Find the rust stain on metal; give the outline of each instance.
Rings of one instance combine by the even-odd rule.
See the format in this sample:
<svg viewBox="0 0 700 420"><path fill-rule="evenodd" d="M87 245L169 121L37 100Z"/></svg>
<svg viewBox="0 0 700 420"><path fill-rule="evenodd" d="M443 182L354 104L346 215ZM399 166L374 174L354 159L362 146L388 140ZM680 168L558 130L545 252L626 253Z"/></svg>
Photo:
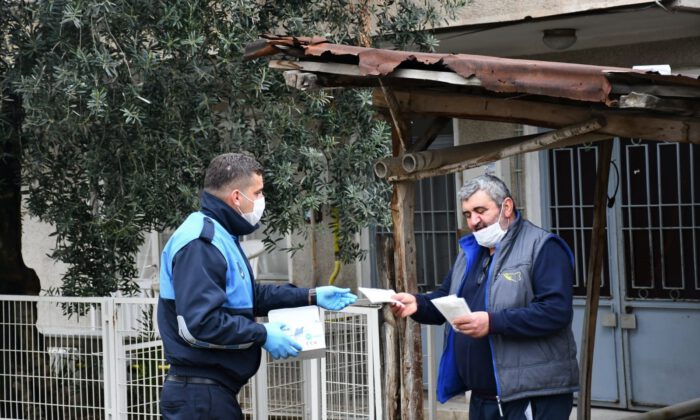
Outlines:
<svg viewBox="0 0 700 420"><path fill-rule="evenodd" d="M400 51L332 44L320 37L308 38L267 36L263 39L246 47L246 59L282 53L302 58L330 62L336 61L346 63L350 61L358 66L361 75L378 77L389 75L399 67L415 67L441 71L451 71L465 78L476 77L481 81L483 88L493 92L546 96L613 105L615 99L610 97L612 82L606 77L606 73L628 75L654 81L662 80L664 76L650 75L632 69L565 63L515 59L463 54L443 54ZM684 85L700 86L700 81L685 77Z"/></svg>

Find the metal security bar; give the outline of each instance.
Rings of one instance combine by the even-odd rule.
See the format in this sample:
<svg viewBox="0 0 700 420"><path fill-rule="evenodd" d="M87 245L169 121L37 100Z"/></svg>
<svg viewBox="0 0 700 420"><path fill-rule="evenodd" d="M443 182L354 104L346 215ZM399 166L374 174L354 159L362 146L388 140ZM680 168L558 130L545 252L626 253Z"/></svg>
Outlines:
<svg viewBox="0 0 700 420"><path fill-rule="evenodd" d="M32 297L0 295L0 388L0 419L159 419L159 392L168 368L163 356L162 344L154 321L157 298L96 298ZM265 352L259 373L239 392L238 399L248 419L378 419L382 418L378 307L350 307L341 312L324 312L327 353L323 359L272 361Z"/></svg>
<svg viewBox="0 0 700 420"><path fill-rule="evenodd" d="M295 360L291 361L283 360L271 361L267 364L267 382L265 391L267 398L267 410L270 416L292 418L306 418L305 411L306 408L304 390L304 379L302 364L302 360ZM269 354L265 353L265 356L269 358Z"/></svg>
<svg viewBox="0 0 700 420"><path fill-rule="evenodd" d="M629 299L649 299L700 300L700 169L695 160L700 150L698 145L637 140L623 140L621 144L622 200L622 225L627 285L626 292Z"/></svg>
<svg viewBox="0 0 700 420"><path fill-rule="evenodd" d="M0 298L0 327L2 331L0 345L0 384L1 389L0 418L27 419L106 418L106 411L104 387L107 370L101 324L103 299L49 298L29 298L12 296ZM69 320L64 324L55 323L57 319Z"/></svg>
<svg viewBox="0 0 700 420"><path fill-rule="evenodd" d="M418 278L418 286L421 291L429 291L439 287L456 257L458 251L457 238L457 226L458 218L457 214L456 191L454 174L420 180L417 185L415 216L415 229Z"/></svg>
<svg viewBox="0 0 700 420"><path fill-rule="evenodd" d="M327 405L326 419L368 419L381 418L381 401L378 397L381 393L381 382L379 362L378 331L379 326L377 309L369 312L361 308L351 307L342 312L326 312L326 342L328 349L325 359L325 398Z"/></svg>
<svg viewBox="0 0 700 420"><path fill-rule="evenodd" d="M458 242L458 218L456 198L457 194L454 174L423 179L418 181L415 195L414 230L416 247L417 285L420 292L429 292L439 287L447 274L459 251ZM389 237L393 234L386 228L379 228L375 240L380 241L385 237ZM378 275L376 265L372 274L375 279Z"/></svg>
<svg viewBox="0 0 700 420"><path fill-rule="evenodd" d="M587 276L589 252L591 245L591 233L593 216L594 184L591 180L591 175L596 173L598 161L598 145L594 144L555 149L548 151L549 167L550 193L549 202L551 231L564 239L574 254L576 267L575 274L574 293L578 296L586 296L585 280ZM604 252L603 274L601 278L601 296L606 297L611 296L608 254Z"/></svg>
<svg viewBox="0 0 700 420"><path fill-rule="evenodd" d="M162 344L156 329L156 307L154 298L115 298L112 305L107 305L108 311L113 308L115 313L107 318L114 320L115 340L107 339L113 346L114 361L113 374L116 380L112 395L116 403L116 418L143 419L151 418L159 413L159 398L161 385L167 371L167 366L164 360ZM108 328L109 333L113 329Z"/></svg>

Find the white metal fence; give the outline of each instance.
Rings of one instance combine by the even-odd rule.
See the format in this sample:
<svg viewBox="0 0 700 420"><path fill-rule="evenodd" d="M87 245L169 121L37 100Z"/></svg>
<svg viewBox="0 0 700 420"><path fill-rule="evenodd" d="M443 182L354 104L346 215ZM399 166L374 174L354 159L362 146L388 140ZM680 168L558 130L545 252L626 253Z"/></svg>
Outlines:
<svg viewBox="0 0 700 420"><path fill-rule="evenodd" d="M155 323L156 298L85 298L0 296L0 419L159 419L159 397L162 381L168 369ZM256 376L239 392L238 399L248 419L382 419L378 309L370 307L349 307L341 312L324 312L327 350L325 359L272 361L264 351L263 363Z"/></svg>

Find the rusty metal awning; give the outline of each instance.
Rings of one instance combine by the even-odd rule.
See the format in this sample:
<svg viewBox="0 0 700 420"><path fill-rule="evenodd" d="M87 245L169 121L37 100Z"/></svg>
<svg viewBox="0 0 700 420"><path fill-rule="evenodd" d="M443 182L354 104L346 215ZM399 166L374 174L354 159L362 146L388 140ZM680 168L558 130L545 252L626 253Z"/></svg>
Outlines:
<svg viewBox="0 0 700 420"><path fill-rule="evenodd" d="M283 54L285 58L271 61L270 66L284 71L287 83L300 89L317 89L343 87L389 87L395 95L403 113L512 122L557 128L600 116L609 120L604 133L619 136L700 143L700 80L682 75L663 75L626 68L528 60L461 54L441 54L391 50L332 44L322 38L267 36L246 47L246 59ZM388 108L386 98L375 92L375 107Z"/></svg>

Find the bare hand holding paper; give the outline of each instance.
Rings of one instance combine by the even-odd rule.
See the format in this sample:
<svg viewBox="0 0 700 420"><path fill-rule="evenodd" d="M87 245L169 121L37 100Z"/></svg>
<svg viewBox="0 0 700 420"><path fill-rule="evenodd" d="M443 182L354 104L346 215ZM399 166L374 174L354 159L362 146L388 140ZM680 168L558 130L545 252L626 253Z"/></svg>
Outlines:
<svg viewBox="0 0 700 420"><path fill-rule="evenodd" d="M450 324L456 318L463 315L470 314L471 312L465 300L455 295L450 295L443 297L430 300Z"/></svg>
<svg viewBox="0 0 700 420"><path fill-rule="evenodd" d="M392 296L397 295L395 291L391 289L387 289L367 288L359 287L358 289L371 303L375 304L390 303L394 305L404 306L403 303L391 298Z"/></svg>

